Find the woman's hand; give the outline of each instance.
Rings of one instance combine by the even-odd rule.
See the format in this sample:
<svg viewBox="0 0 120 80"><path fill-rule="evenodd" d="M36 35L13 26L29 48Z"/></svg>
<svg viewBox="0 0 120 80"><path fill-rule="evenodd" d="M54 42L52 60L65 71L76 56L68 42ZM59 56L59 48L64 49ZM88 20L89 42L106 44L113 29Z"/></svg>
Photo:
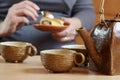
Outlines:
<svg viewBox="0 0 120 80"><path fill-rule="evenodd" d="M10 8L9 7L8 13L4 21L1 23L0 28L0 37L11 35L12 33L16 32L16 30L20 28L23 23L25 24L29 24L29 20L25 17L29 17L33 19L34 20L36 20L38 16L38 13L37 12L40 8L34 3L30 1L26 1L28 0L24 1L23 1L19 3L15 4Z"/></svg>
<svg viewBox="0 0 120 80"><path fill-rule="evenodd" d="M64 30L60 32L58 32L52 33L53 38L60 42L63 42L70 41L74 40L77 34L76 29L80 28L81 26L81 21L77 18L62 18L65 22L66 23L70 24L69 27Z"/></svg>

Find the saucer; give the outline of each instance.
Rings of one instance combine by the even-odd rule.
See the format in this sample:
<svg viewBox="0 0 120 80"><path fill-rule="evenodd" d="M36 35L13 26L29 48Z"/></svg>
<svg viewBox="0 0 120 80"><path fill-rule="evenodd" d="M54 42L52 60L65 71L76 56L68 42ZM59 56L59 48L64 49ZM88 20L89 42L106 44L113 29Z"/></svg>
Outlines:
<svg viewBox="0 0 120 80"><path fill-rule="evenodd" d="M41 30L42 31L55 32L59 32L65 29L70 25L68 24L64 24L64 26L53 26L49 25L37 24L33 24L33 26L37 29Z"/></svg>

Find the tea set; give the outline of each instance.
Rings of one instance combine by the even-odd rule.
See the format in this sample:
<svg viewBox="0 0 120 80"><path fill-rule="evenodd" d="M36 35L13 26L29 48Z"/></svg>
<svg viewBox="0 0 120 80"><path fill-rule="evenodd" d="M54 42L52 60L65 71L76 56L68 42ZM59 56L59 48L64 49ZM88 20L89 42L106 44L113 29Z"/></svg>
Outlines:
<svg viewBox="0 0 120 80"><path fill-rule="evenodd" d="M84 45L65 45L60 47L62 48L60 49L54 49L44 50L40 51L40 55L41 61L44 67L51 72L67 72L71 70L75 65L79 66L83 64L86 64L86 58L85 53L86 55L86 49ZM0 53L1 55L5 61L5 62L10 63L21 63L26 59L27 59L28 56L35 56L38 52L37 53L37 48L33 45L32 44L27 42L13 41L7 41L5 42L0 42ZM78 50L79 49L81 50Z"/></svg>
<svg viewBox="0 0 120 80"><path fill-rule="evenodd" d="M82 27L76 30L78 33L82 38L85 44L86 45L73 44L75 45L65 45L61 46L61 49L54 49L44 50L40 51L40 55L41 61L43 65L48 71L58 73L67 72L71 70L74 66L79 67L84 66L84 67L94 71L100 72L104 74L114 75L119 74L120 74L120 35L119 37L120 32L119 31L120 19L118 19L120 15L119 13L112 19L105 19L104 16L104 11L103 7L104 3L104 0L101 0L101 4L100 15L100 22L96 25L93 28L90 34L88 33L84 27ZM34 56L38 53L36 47L30 43L26 42L14 41L8 41L6 42L0 42L0 53L6 62L13 63L21 63L29 56Z"/></svg>

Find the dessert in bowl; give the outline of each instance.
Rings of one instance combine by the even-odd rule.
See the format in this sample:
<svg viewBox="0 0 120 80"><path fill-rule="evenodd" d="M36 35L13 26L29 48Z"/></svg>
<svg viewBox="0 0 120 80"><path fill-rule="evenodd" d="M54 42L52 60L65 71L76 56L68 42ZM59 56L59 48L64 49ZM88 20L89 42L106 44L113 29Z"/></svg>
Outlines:
<svg viewBox="0 0 120 80"><path fill-rule="evenodd" d="M42 19L41 17L40 24L34 24L33 26L38 29L44 31L54 32L63 30L69 26L69 24L65 23L62 19L56 18L53 17L55 16L51 15L53 14L47 11L44 12L44 16Z"/></svg>

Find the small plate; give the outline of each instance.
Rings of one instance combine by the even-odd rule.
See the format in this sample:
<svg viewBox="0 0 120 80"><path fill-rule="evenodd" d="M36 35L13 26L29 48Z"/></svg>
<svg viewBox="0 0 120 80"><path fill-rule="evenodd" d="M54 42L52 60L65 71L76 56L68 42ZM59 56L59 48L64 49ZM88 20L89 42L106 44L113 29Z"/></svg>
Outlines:
<svg viewBox="0 0 120 80"><path fill-rule="evenodd" d="M70 25L68 24L64 24L64 26L53 26L40 24L33 24L34 27L40 30L44 31L53 32L57 32L61 31L65 29Z"/></svg>

